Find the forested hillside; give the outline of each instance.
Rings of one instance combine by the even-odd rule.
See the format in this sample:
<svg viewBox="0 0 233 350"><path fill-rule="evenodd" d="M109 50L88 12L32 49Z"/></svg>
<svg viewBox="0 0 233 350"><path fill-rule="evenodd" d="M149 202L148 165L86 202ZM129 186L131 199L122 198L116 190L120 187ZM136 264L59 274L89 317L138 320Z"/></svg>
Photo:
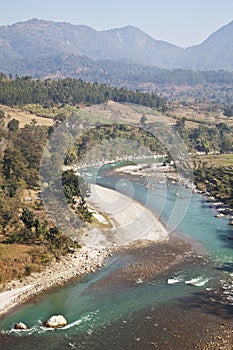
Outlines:
<svg viewBox="0 0 233 350"><path fill-rule="evenodd" d="M155 87L159 87L163 88L167 86L187 86L194 87L201 84L230 86L233 82L233 75L232 71L223 70L215 71L205 70L207 71L196 71L188 69L164 69L147 65L139 64L132 60L124 60L116 61L115 59L109 60L104 59L100 60L95 60L86 56L69 55L61 56L54 54L50 56L45 55L32 61L19 58L16 62L7 61L4 65L0 65L0 70L6 74L22 76L31 76L35 78L44 78L49 77L55 79L70 77L77 79L81 79L87 82L106 84L113 86L120 87L124 86L132 89L149 90L153 91Z"/></svg>
<svg viewBox="0 0 233 350"><path fill-rule="evenodd" d="M17 23L11 26L0 27L0 71L13 77L18 76L30 76L34 78L53 79L74 78L93 83L97 82L109 86L149 92L156 92L170 100L194 98L192 100L199 99L214 100L227 106L233 105L233 74L232 37L233 21L214 33L202 44L185 49L180 48L152 38L135 27L129 26L123 28L100 32L85 26L75 26L68 23L59 23L33 19L26 22ZM93 97L92 103L100 103L97 101L105 99L101 95L97 98ZM111 96L111 100L122 101L118 96Z"/></svg>
<svg viewBox="0 0 233 350"><path fill-rule="evenodd" d="M0 284L3 284L12 279L18 279L23 280L24 276L28 276L33 272L39 271L52 261L59 260L61 256L79 247L78 243L67 236L58 229L47 215L40 193L39 180L39 172L41 157L46 143L48 139L50 128L43 126L37 126L35 121L20 128L18 120L14 119L8 120L8 116L0 109L1 122L0 125L0 141L1 146L0 161L0 254ZM92 220L92 215L87 208L84 196L87 196L88 185L82 186L82 193L80 189L83 180L76 175L71 171L64 171L62 175L62 183L68 208L72 211L71 206L74 197L80 199L75 208L74 214L77 218L81 227ZM57 194L54 190L53 194L55 198Z"/></svg>
<svg viewBox="0 0 233 350"><path fill-rule="evenodd" d="M81 80L72 79L70 78L60 80L53 80L49 79L45 80L35 80L30 77L16 77L15 79L9 78L2 74L0 76L0 103L11 106L18 105L34 104L38 103L50 107L58 103L65 104L76 105L80 103L93 104L99 104L112 100L118 102L127 102L146 106L160 110L165 111L166 107L166 101L153 93L143 93L139 91L132 91L125 88L112 88L106 85L86 83Z"/></svg>

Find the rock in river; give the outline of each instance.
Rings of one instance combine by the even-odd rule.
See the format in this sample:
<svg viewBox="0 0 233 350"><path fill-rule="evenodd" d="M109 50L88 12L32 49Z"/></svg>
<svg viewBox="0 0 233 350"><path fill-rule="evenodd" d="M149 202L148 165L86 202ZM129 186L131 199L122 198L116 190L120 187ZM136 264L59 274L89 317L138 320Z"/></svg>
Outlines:
<svg viewBox="0 0 233 350"><path fill-rule="evenodd" d="M59 328L63 327L67 325L67 322L65 318L63 317L65 316L59 315L55 315L57 316L53 316L48 319L44 322L44 326L46 327L53 328Z"/></svg>
<svg viewBox="0 0 233 350"><path fill-rule="evenodd" d="M26 330L29 328L22 322L17 322L14 327L16 330Z"/></svg>

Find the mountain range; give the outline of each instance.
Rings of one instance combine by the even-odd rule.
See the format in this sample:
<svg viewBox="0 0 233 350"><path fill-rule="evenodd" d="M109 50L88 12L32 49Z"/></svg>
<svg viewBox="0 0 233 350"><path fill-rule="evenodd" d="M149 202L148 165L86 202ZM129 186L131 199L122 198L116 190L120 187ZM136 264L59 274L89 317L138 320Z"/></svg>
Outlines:
<svg viewBox="0 0 233 350"><path fill-rule="evenodd" d="M138 28L130 25L125 27L102 31L97 31L90 27L81 25L74 25L64 22L56 22L34 19L6 26L0 26L0 72L23 75L28 74L35 76L58 76L62 69L62 75L72 74L72 70L76 73L85 70L85 60L103 60L131 62L148 66L154 66L160 68L172 69L176 68L198 70L228 70L233 71L233 21L213 33L202 43L185 49L164 41L157 40L148 35ZM67 65L69 73L65 71Z"/></svg>

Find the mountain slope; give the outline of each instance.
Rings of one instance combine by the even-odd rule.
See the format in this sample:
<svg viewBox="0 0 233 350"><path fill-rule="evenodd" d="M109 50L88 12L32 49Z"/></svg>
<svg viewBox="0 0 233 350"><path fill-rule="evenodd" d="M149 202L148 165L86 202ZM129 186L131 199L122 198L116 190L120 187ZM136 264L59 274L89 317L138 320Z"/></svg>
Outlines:
<svg viewBox="0 0 233 350"><path fill-rule="evenodd" d="M95 59L130 59L145 64L151 64L164 67L168 64L171 57L179 52L181 49L174 45L162 41L158 41L149 36L136 27L128 26L123 28L104 31L97 31L87 26L73 25L66 23L58 23L35 19L24 22L20 22L10 26L0 27L0 43L10 48L15 54L28 59L37 56L58 54L63 54L68 55L72 54L79 55L86 55Z"/></svg>
<svg viewBox="0 0 233 350"><path fill-rule="evenodd" d="M193 46L186 49L176 64L183 68L188 68L201 70L212 69L217 70L222 69L229 70L233 70L233 21L228 24L222 27L218 30L209 36L208 39L199 45Z"/></svg>
<svg viewBox="0 0 233 350"><path fill-rule="evenodd" d="M145 65L149 65L167 69L180 68L202 70L216 70L220 69L233 71L233 22L219 29L201 44L184 49L166 42L156 40L139 29L133 26L102 31L97 31L87 26L69 24L64 22L60 23L35 19L27 21L0 27L0 71L8 73L24 75L29 74L36 76L37 72L43 72L44 76L59 75L62 67L63 75L70 74L64 70L64 66L70 65L70 60L74 61L86 56L95 60L107 60L135 62ZM85 69L85 59L82 64L81 70ZM75 71L80 68L74 66Z"/></svg>

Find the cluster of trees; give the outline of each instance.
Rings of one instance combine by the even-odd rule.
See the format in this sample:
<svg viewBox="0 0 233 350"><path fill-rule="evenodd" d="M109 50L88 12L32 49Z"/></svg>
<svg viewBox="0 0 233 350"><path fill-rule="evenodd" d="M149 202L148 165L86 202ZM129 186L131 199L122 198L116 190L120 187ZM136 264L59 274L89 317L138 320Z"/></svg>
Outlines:
<svg viewBox="0 0 233 350"><path fill-rule="evenodd" d="M175 101L175 102L179 101L185 105L187 105L191 102L191 103L200 102L206 102L210 103L214 105L218 104L223 110L229 105L233 105L233 91L232 84L226 85L228 84L218 84L211 83L207 84L202 84L194 86L185 85L178 88L172 85L164 86L156 86L157 93L161 95L166 97L169 101Z"/></svg>
<svg viewBox="0 0 233 350"><path fill-rule="evenodd" d="M25 195L23 190L28 189L38 190L38 182L40 162L44 146L48 138L48 130L46 127L38 126L33 122L20 129L18 120L13 119L7 123L7 127L0 125L0 135L3 146L1 157L0 194L0 233L2 242L11 243L37 245L43 246L51 255L56 257L69 251L71 247L77 247L77 244L67 236L62 233L52 223L47 221L46 215L41 201L39 199L26 203L22 201ZM80 204L76 209L76 214L84 220L90 221L91 216L88 210L84 199L86 187L82 179L78 178L72 173L63 173L64 191L69 203L74 196L80 196ZM1 113L3 120L6 115Z"/></svg>
<svg viewBox="0 0 233 350"><path fill-rule="evenodd" d="M228 117L233 116L233 103L232 105L228 105L223 108L223 114Z"/></svg>
<svg viewBox="0 0 233 350"><path fill-rule="evenodd" d="M111 125L106 125L96 126L96 128L86 131L82 136L77 139L70 149L66 157L65 162L66 165L85 162L94 164L98 161L109 160L120 158L127 156L136 156L145 155L148 151L148 155L153 153L160 154L165 152L163 145L150 133L139 127L122 124L115 124ZM141 122L145 122L146 118L141 117Z"/></svg>
<svg viewBox="0 0 233 350"><path fill-rule="evenodd" d="M5 132L4 138L7 145L3 154L2 165L2 170L4 177L4 182L3 187L6 193L13 197L17 189L23 181L28 188L32 188L38 186L38 173L42 152L47 139L47 130L45 127L33 125L27 125L21 129L18 128L18 120L12 119L8 124L8 132Z"/></svg>
<svg viewBox="0 0 233 350"><path fill-rule="evenodd" d="M46 221L44 222L35 217L35 215L33 211L25 207L24 206L20 219L24 225L24 227L20 227L20 229L16 229L7 237L6 242L9 243L13 243L28 244L33 245L33 244L46 246L48 251L58 258L59 256L68 252L72 248L76 247L77 243L72 240L68 237L62 234L55 226L49 225Z"/></svg>
<svg viewBox="0 0 233 350"><path fill-rule="evenodd" d="M219 123L215 125L209 126L201 125L196 128L186 128L185 126L186 118L182 118L177 121L174 127L179 133L182 137L191 151L197 151L206 153L206 154L211 152L216 153L228 153L233 152L233 128L224 123Z"/></svg>
<svg viewBox="0 0 233 350"><path fill-rule="evenodd" d="M143 128L120 124L98 126L94 129L88 130L80 137L76 141L71 147L66 157L65 162L66 165L77 163L87 163L94 164L98 161L121 158L125 156L125 147L127 147L127 155L139 156L148 152L159 154L167 153L167 151L160 141L150 133L150 130L160 130L161 137L169 143L169 135L166 136L166 128L155 123L147 123L147 118L143 115L140 122ZM182 118L177 120L174 126L175 131L177 131L184 141L190 152L216 153L229 153L233 152L233 128L224 123L220 123L211 126L201 125L195 128L186 128L186 118Z"/></svg>
<svg viewBox="0 0 233 350"><path fill-rule="evenodd" d="M25 206L20 200L19 196L16 195L12 198L5 195L1 189L0 192L0 233L4 235L1 238L1 243L11 243L41 246L45 247L46 251L57 258L61 255L69 252L71 247L73 248L78 247L77 243L72 240L67 236L63 234L54 226L50 224L45 220L41 218L38 218L38 214L41 216L42 212L35 214L35 210L32 210Z"/></svg>
<svg viewBox="0 0 233 350"><path fill-rule="evenodd" d="M64 193L68 203L72 203L77 204L75 212L79 217L82 220L90 222L92 217L92 213L88 210L85 199L89 194L89 185L80 177L75 174L73 170L67 170L62 173L62 182Z"/></svg>
<svg viewBox="0 0 233 350"><path fill-rule="evenodd" d="M166 110L166 104L165 100L161 98L154 93L143 93L139 91L131 91L125 88L112 88L106 85L94 83L95 84L86 83L80 79L79 80L70 78L58 80L53 80L49 79L45 80L35 80L30 77L16 77L15 79L7 78L5 75L1 74L0 79L0 103L11 106L18 105L35 104L39 104L50 107L57 104L65 104L76 105L80 103L93 104L98 104L106 102L110 100L123 103L126 102L142 105L164 111Z"/></svg>
<svg viewBox="0 0 233 350"><path fill-rule="evenodd" d="M204 161L200 159L194 161L194 171L195 181L201 190L206 190L211 193L215 197L220 199L226 204L233 208L233 186L232 171L233 173L232 160L228 164L224 164L224 160L218 164L218 162Z"/></svg>
<svg viewBox="0 0 233 350"><path fill-rule="evenodd" d="M138 88L144 84L152 83L158 86L164 86L168 85L179 86L185 85L190 86L209 84L221 84L231 85L233 82L233 72L221 70L217 71L195 71L186 69L177 69L171 70L158 68L153 66L147 66L135 63L136 62L118 61L107 60L98 61L92 60L86 57L85 58L81 57L79 58L71 57L69 63L71 65L75 66L75 64L79 65L79 73L76 73L75 77L79 77L87 81L97 81L103 83L109 83L115 86L119 86L126 85L132 88ZM64 72L69 70L69 66L64 64ZM84 68L80 70L80 66Z"/></svg>
<svg viewBox="0 0 233 350"><path fill-rule="evenodd" d="M145 83L152 83L158 86L173 85L184 85L191 86L207 84L223 84L232 85L233 81L233 72L221 70L217 71L197 71L181 69L177 69L171 70L158 68L153 66L147 66L125 60L113 61L115 60L95 60L85 56L72 55L64 56L57 54L51 55L45 54L38 59L34 58L30 58L23 60L17 59L17 66L14 60L6 62L2 62L2 66L7 74L13 72L19 75L29 75L39 79L49 75L57 75L79 79L90 82L98 82L104 84L110 84L113 86L129 86L134 89L137 89Z"/></svg>

